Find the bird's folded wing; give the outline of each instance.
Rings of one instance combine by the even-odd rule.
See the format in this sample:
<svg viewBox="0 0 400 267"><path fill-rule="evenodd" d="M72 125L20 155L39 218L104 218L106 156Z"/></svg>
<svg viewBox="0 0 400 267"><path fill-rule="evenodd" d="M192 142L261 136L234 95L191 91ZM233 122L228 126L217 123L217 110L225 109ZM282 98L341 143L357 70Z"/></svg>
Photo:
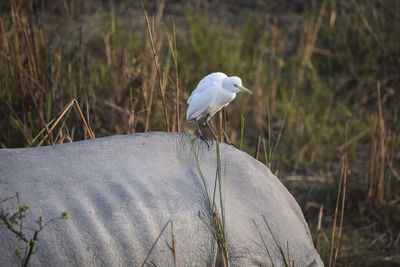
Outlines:
<svg viewBox="0 0 400 267"><path fill-rule="evenodd" d="M204 77L199 83L195 89L192 93L187 102L189 104L190 104L192 100L192 96L195 94L200 93L206 90L207 88L212 87L218 88L218 86L222 87L222 80L226 78L228 76L227 75L221 72L214 72L216 73L212 73Z"/></svg>
<svg viewBox="0 0 400 267"><path fill-rule="evenodd" d="M190 100L189 106L187 112L187 120L191 120L198 117L206 111L215 99L218 90L215 84L211 83L201 87L202 88L197 87L195 91L193 91L193 92L189 100Z"/></svg>

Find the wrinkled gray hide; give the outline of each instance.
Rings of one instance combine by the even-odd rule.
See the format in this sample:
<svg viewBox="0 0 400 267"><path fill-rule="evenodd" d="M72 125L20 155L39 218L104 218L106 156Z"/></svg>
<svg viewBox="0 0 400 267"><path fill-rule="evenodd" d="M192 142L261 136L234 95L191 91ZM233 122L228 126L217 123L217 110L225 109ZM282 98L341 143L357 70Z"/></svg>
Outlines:
<svg viewBox="0 0 400 267"><path fill-rule="evenodd" d="M71 217L67 220L58 220L40 233L37 252L31 259L32 266L140 266L167 220L173 220L178 266L209 266L218 265L217 244L207 226L208 202L187 138L184 134L155 132L151 133L102 138L47 147L20 149L0 149L0 194L1 200L18 192L22 203L31 205L25 223L32 225L33 219L43 214L45 220L60 216L61 211L67 211ZM323 266L322 262L313 245L307 224L298 205L292 196L274 175L262 164L247 154L229 145L220 144L222 169L226 171L223 195L226 209L227 235L231 266L271 266L271 261L263 245L259 233L252 220L256 222L276 266L282 266L282 257L262 217L264 215L286 254L288 245L290 261L294 261L295 266ZM215 143L210 151L202 140L192 137L211 197L216 173L216 158ZM18 242L13 234L0 221L0 266L17 265L18 261L14 252ZM174 262L171 250L171 230L168 226L148 259L160 266L173 266Z"/></svg>

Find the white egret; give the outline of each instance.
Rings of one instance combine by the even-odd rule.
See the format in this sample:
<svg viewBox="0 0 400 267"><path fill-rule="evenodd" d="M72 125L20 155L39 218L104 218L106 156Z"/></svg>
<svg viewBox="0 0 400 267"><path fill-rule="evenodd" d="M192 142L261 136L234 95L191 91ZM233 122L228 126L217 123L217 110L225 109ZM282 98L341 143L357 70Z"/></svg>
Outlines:
<svg viewBox="0 0 400 267"><path fill-rule="evenodd" d="M229 104L235 98L237 93L242 92L253 94L250 90L242 86L242 82L240 78L235 76L229 77L225 74L221 72L216 72L208 75L203 78L192 93L187 102L189 104L186 115L186 119L189 121L194 121L197 127L198 132L201 138L206 141L207 139L202 134L198 122L199 120L204 119L209 129L216 140L218 139L209 124L209 120L221 109Z"/></svg>

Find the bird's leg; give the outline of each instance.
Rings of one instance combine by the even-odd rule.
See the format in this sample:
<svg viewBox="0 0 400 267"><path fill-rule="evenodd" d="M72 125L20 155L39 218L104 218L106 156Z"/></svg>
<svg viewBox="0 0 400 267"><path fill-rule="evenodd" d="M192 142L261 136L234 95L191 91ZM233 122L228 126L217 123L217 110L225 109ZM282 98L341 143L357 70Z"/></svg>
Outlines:
<svg viewBox="0 0 400 267"><path fill-rule="evenodd" d="M202 135L200 128L198 124L198 122L196 119L194 120L197 127L198 132L200 137L207 145L210 150L209 144L208 143L209 139Z"/></svg>
<svg viewBox="0 0 400 267"><path fill-rule="evenodd" d="M207 119L206 122L207 125L212 134L217 142L218 142L217 136L216 136L209 123L209 119Z"/></svg>
<svg viewBox="0 0 400 267"><path fill-rule="evenodd" d="M202 134L199 126L198 123L197 119L194 120L196 125L197 129L199 135L202 136Z"/></svg>

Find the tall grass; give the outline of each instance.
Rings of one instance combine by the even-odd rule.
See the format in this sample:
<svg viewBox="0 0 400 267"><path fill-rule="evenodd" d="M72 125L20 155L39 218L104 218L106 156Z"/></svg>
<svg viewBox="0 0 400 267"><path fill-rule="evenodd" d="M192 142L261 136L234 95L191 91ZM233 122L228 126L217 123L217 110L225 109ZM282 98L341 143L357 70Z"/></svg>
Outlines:
<svg viewBox="0 0 400 267"><path fill-rule="evenodd" d="M226 221L224 204L223 197L222 179L221 160L221 155L218 140L215 140L216 152L216 174L213 191L213 195L211 199L207 187L206 178L203 173L201 169L198 157L192 141L187 133L187 140L191 149L196 165L199 174L204 187L205 192L207 196L209 209L208 219L205 223L217 242L219 254L221 258L222 264L225 267L229 267L230 263L228 249L227 237L226 228ZM216 192L219 196L219 211L216 204L216 203Z"/></svg>

